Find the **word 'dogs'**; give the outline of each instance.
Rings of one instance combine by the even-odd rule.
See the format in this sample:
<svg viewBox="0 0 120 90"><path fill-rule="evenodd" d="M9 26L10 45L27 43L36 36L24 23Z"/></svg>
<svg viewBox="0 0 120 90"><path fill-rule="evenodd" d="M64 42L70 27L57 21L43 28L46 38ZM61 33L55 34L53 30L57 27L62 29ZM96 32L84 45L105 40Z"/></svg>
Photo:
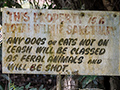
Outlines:
<svg viewBox="0 0 120 90"><path fill-rule="evenodd" d="M3 38L2 63L3 73L12 73L35 74L64 74L87 75L119 75L119 48L119 37L120 31L119 33L120 23L120 16L118 12L88 11L84 11L62 10L44 10L22 9L15 9L5 8L3 11Z"/></svg>

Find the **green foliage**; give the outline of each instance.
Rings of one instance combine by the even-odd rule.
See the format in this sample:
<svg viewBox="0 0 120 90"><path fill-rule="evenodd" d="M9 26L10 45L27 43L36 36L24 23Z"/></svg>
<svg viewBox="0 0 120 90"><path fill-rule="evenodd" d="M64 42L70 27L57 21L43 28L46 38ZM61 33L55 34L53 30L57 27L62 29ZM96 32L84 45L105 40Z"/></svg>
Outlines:
<svg viewBox="0 0 120 90"><path fill-rule="evenodd" d="M1 76L10 82L13 82L11 80L7 75L3 74Z"/></svg>
<svg viewBox="0 0 120 90"><path fill-rule="evenodd" d="M10 86L10 90L24 90L24 86L19 87L15 85L13 84L15 83L11 83ZM25 87L25 89L30 90L37 90L37 88L32 88L30 87L31 83L27 84ZM40 90L46 90L45 87L44 89L42 84L39 89ZM0 90L1 90L1 89L0 88Z"/></svg>
<svg viewBox="0 0 120 90"><path fill-rule="evenodd" d="M30 82L29 84L25 86L26 89L30 89L29 88L31 84Z"/></svg>
<svg viewBox="0 0 120 90"><path fill-rule="evenodd" d="M16 89L14 90L24 90L24 87L22 86L20 87L16 87Z"/></svg>
<svg viewBox="0 0 120 90"><path fill-rule="evenodd" d="M37 88L32 88L29 90L37 90Z"/></svg>
<svg viewBox="0 0 120 90"><path fill-rule="evenodd" d="M0 90L4 90L1 84L0 86Z"/></svg>
<svg viewBox="0 0 120 90"><path fill-rule="evenodd" d="M16 2L13 0L0 0L0 7L2 7L2 8L6 6L6 7L13 8L11 7L21 8L21 5Z"/></svg>
<svg viewBox="0 0 120 90"><path fill-rule="evenodd" d="M82 88L86 88L86 86L97 78L97 76L81 76L80 75L79 80L82 85L81 84Z"/></svg>
<svg viewBox="0 0 120 90"><path fill-rule="evenodd" d="M40 90L46 90L45 87L44 89L42 84L39 89Z"/></svg>
<svg viewBox="0 0 120 90"><path fill-rule="evenodd" d="M1 76L8 81L9 81L10 85L8 83L8 88L11 90L24 90L24 87L26 88L25 89L29 90L27 89L32 90L37 90L37 88L32 88L30 87L31 83L30 83L25 86L21 86L21 87L16 86L13 82L12 84L12 80L8 77L10 76L3 74ZM43 84L42 87L41 85L39 90L46 90L43 88ZM0 90L4 90L2 86L0 84ZM10 86L10 87L9 88L9 86Z"/></svg>

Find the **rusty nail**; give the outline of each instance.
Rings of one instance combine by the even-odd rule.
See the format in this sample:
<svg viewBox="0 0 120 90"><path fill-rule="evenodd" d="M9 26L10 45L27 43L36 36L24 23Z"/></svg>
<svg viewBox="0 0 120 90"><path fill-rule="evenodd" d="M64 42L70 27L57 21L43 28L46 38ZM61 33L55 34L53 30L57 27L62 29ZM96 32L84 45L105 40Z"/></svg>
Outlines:
<svg viewBox="0 0 120 90"><path fill-rule="evenodd" d="M82 18L85 14L83 13L81 13Z"/></svg>
<svg viewBox="0 0 120 90"><path fill-rule="evenodd" d="M9 10L7 13L8 14L10 14Z"/></svg>
<svg viewBox="0 0 120 90"><path fill-rule="evenodd" d="M42 13L41 11L38 15L40 15L38 16L42 15Z"/></svg>
<svg viewBox="0 0 120 90"><path fill-rule="evenodd" d="M61 21L61 24L63 24L63 21Z"/></svg>
<svg viewBox="0 0 120 90"><path fill-rule="evenodd" d="M11 32L14 33L14 31Z"/></svg>
<svg viewBox="0 0 120 90"><path fill-rule="evenodd" d="M117 17L117 15L115 14L112 16Z"/></svg>

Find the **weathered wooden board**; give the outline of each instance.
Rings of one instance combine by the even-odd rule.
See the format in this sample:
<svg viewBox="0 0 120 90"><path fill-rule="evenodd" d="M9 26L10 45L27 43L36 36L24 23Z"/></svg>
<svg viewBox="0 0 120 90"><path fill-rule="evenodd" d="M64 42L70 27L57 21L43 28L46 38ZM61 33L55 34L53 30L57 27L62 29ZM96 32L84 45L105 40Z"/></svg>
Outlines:
<svg viewBox="0 0 120 90"><path fill-rule="evenodd" d="M90 75L120 75L120 52L119 39L120 31L119 33L120 25L120 17L119 12L92 11L84 11L62 10L45 10L25 9L13 9L7 8L3 10L3 36L2 65L3 73L12 73L35 74L67 74Z"/></svg>

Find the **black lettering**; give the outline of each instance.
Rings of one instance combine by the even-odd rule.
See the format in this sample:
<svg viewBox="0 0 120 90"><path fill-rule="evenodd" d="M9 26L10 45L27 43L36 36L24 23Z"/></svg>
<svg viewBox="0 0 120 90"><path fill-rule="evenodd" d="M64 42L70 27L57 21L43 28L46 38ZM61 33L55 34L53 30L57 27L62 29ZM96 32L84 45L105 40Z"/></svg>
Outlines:
<svg viewBox="0 0 120 90"><path fill-rule="evenodd" d="M88 45L92 46L93 44L96 40L97 39L82 39L79 44L80 46L84 46L84 45L88 46Z"/></svg>
<svg viewBox="0 0 120 90"><path fill-rule="evenodd" d="M32 64L30 68L30 71L34 71L35 69L36 64Z"/></svg>
<svg viewBox="0 0 120 90"><path fill-rule="evenodd" d="M9 55L6 59L7 62L13 61L13 62L17 59L18 55L17 54L13 56L11 55Z"/></svg>
<svg viewBox="0 0 120 90"><path fill-rule="evenodd" d="M49 71L50 69L51 64L49 64L46 66L46 70L44 71Z"/></svg>
<svg viewBox="0 0 120 90"><path fill-rule="evenodd" d="M20 64L18 70L20 70L21 72L22 68L22 64Z"/></svg>
<svg viewBox="0 0 120 90"><path fill-rule="evenodd" d="M37 55L39 56L33 55L23 55L21 59L19 60L21 61L25 60L27 62L44 62L44 60L45 56Z"/></svg>
<svg viewBox="0 0 120 90"><path fill-rule="evenodd" d="M68 68L68 65L63 65L63 70L62 71L64 72L67 66Z"/></svg>
<svg viewBox="0 0 120 90"><path fill-rule="evenodd" d="M39 62L41 62L39 61L44 62L44 60L45 56L41 57L40 55L38 56L37 57L35 61Z"/></svg>
<svg viewBox="0 0 120 90"><path fill-rule="evenodd" d="M61 38L58 43L58 45L62 45L62 44L64 40L65 39Z"/></svg>
<svg viewBox="0 0 120 90"><path fill-rule="evenodd" d="M54 63L51 67L50 71L53 71L51 70L55 71L57 66L58 65L54 65Z"/></svg>
<svg viewBox="0 0 120 90"><path fill-rule="evenodd" d="M31 43L32 45L36 43L36 38L34 38L36 37L32 38Z"/></svg>
<svg viewBox="0 0 120 90"><path fill-rule="evenodd" d="M26 66L28 65L24 64L26 65L21 64L17 63L19 64L9 64L7 68L9 69L7 70L20 70L18 71L24 70L25 71L26 70Z"/></svg>
<svg viewBox="0 0 120 90"><path fill-rule="evenodd" d="M88 64L91 64L92 60L90 59L88 62Z"/></svg>
<svg viewBox="0 0 120 90"><path fill-rule="evenodd" d="M69 47L62 48L64 47L60 47L58 48L56 53L59 54L65 54L68 48Z"/></svg>
<svg viewBox="0 0 120 90"><path fill-rule="evenodd" d="M15 64L9 64L7 68L9 70L14 70Z"/></svg>
<svg viewBox="0 0 120 90"><path fill-rule="evenodd" d="M25 64L23 68L24 72L26 69L27 64Z"/></svg>
<svg viewBox="0 0 120 90"><path fill-rule="evenodd" d="M56 68L56 71L59 72L62 70L62 65L58 65Z"/></svg>
<svg viewBox="0 0 120 90"><path fill-rule="evenodd" d="M11 47L10 45L7 49L7 53L10 53L10 49Z"/></svg>
<svg viewBox="0 0 120 90"><path fill-rule="evenodd" d="M107 51L103 48L102 48L99 53L99 55L102 55Z"/></svg>
<svg viewBox="0 0 120 90"><path fill-rule="evenodd" d="M46 38L43 38L41 44L42 45L44 45L46 40Z"/></svg>
<svg viewBox="0 0 120 90"><path fill-rule="evenodd" d="M27 58L25 57L28 55L23 55L20 61L22 61Z"/></svg>
<svg viewBox="0 0 120 90"><path fill-rule="evenodd" d="M75 49L77 48L73 48L70 52L72 54L78 54L78 52L79 48Z"/></svg>
<svg viewBox="0 0 120 90"><path fill-rule="evenodd" d="M83 56L82 56L78 58L78 64L81 64L84 58Z"/></svg>
<svg viewBox="0 0 120 90"><path fill-rule="evenodd" d="M98 55L98 53L100 50L100 48L97 48L95 52L95 55Z"/></svg>
<svg viewBox="0 0 120 90"><path fill-rule="evenodd" d="M30 53L32 49L32 46L23 46L21 49L21 53ZM16 50L16 52L17 52L17 51Z"/></svg>
<svg viewBox="0 0 120 90"><path fill-rule="evenodd" d="M53 54L54 53L53 48L54 47L37 47L36 52L37 53L49 54Z"/></svg>
<svg viewBox="0 0 120 90"><path fill-rule="evenodd" d="M57 63L57 59L58 60L60 56L55 56L53 60L54 63Z"/></svg>
<svg viewBox="0 0 120 90"><path fill-rule="evenodd" d="M72 63L76 63L75 60L77 59L77 55L76 57L70 56L68 60L68 64L69 62Z"/></svg>
<svg viewBox="0 0 120 90"><path fill-rule="evenodd" d="M30 37L26 38L25 43L25 44L29 44L31 40L31 38Z"/></svg>
<svg viewBox="0 0 120 90"><path fill-rule="evenodd" d="M42 40L41 38L38 38L36 42L37 45L39 45Z"/></svg>
<svg viewBox="0 0 120 90"><path fill-rule="evenodd" d="M72 39L74 38L65 38L67 39L61 38L58 43L58 45L65 45L63 46L70 45L68 46L72 45L72 46L76 45L77 39L78 38Z"/></svg>
<svg viewBox="0 0 120 90"><path fill-rule="evenodd" d="M21 46L18 46L16 50L16 52L20 53L21 51Z"/></svg>
<svg viewBox="0 0 120 90"><path fill-rule="evenodd" d="M82 54L82 56L85 52L85 48L82 48L79 53L80 54Z"/></svg>
<svg viewBox="0 0 120 90"><path fill-rule="evenodd" d="M36 41L36 44L39 45L39 44L43 45L45 43L46 39L47 38L40 39L42 38L38 38Z"/></svg>
<svg viewBox="0 0 120 90"><path fill-rule="evenodd" d="M25 44L30 44L34 45L32 44L43 45L45 43L46 39L47 38L40 39L42 38L38 38L38 39L35 37L32 38L28 37L27 37L25 41Z"/></svg>
<svg viewBox="0 0 120 90"><path fill-rule="evenodd" d="M30 61L30 62L33 61L34 63L36 56L37 55L32 55Z"/></svg>
<svg viewBox="0 0 120 90"><path fill-rule="evenodd" d="M90 55L93 55L95 51L95 48L91 48L93 49L90 49Z"/></svg>
<svg viewBox="0 0 120 90"><path fill-rule="evenodd" d="M108 40L104 39L106 40L100 39L98 43L98 46L107 46L107 45L109 41L109 38Z"/></svg>
<svg viewBox="0 0 120 90"><path fill-rule="evenodd" d="M11 48L11 52L14 53L15 53L16 47L18 46L14 46Z"/></svg>
<svg viewBox="0 0 120 90"><path fill-rule="evenodd" d="M24 37L9 37L7 41L7 44L13 44L11 43L18 44L16 43L20 44L24 39Z"/></svg>
<svg viewBox="0 0 120 90"><path fill-rule="evenodd" d="M64 66L60 65L58 65L52 64L54 65L49 64L46 66L46 70L44 71L50 71L48 70L53 71L59 72L62 71L64 72L65 70L68 66L69 65L62 65Z"/></svg>
<svg viewBox="0 0 120 90"><path fill-rule="evenodd" d="M86 45L85 43L86 46L90 45L91 41L90 43L90 39L89 39L87 40L86 41Z"/></svg>
<svg viewBox="0 0 120 90"><path fill-rule="evenodd" d="M11 44L13 40L12 36L11 38L10 36L7 41L7 44Z"/></svg>
<svg viewBox="0 0 120 90"><path fill-rule="evenodd" d="M59 61L62 63L67 63L69 58L69 56L64 57L66 56L62 56L61 60Z"/></svg>
<svg viewBox="0 0 120 90"><path fill-rule="evenodd" d="M63 45L69 45L69 43L68 39L65 39Z"/></svg>
<svg viewBox="0 0 120 90"><path fill-rule="evenodd" d="M37 53L41 53L44 48L45 47L37 47L36 52Z"/></svg>
<svg viewBox="0 0 120 90"><path fill-rule="evenodd" d="M90 48L88 48L85 50L85 52L86 50L85 55L88 55L89 54Z"/></svg>
<svg viewBox="0 0 120 90"><path fill-rule="evenodd" d="M92 59L94 60L91 59L86 63L91 64L100 64L102 61L102 59Z"/></svg>
<svg viewBox="0 0 120 90"><path fill-rule="evenodd" d="M18 70L19 64L15 64L15 70Z"/></svg>
<svg viewBox="0 0 120 90"><path fill-rule="evenodd" d="M13 61L12 59L13 62L16 61L16 60L18 56L18 54L14 56L13 57Z"/></svg>
<svg viewBox="0 0 120 90"><path fill-rule="evenodd" d="M53 60L53 56L50 56L47 61L48 62L52 62Z"/></svg>
<svg viewBox="0 0 120 90"><path fill-rule="evenodd" d="M83 47L86 41L83 39L82 39L79 44L81 46L82 45Z"/></svg>
<svg viewBox="0 0 120 90"><path fill-rule="evenodd" d="M42 64L39 64L37 67L37 71L41 71Z"/></svg>
<svg viewBox="0 0 120 90"><path fill-rule="evenodd" d="M26 62L29 62L31 59L31 55L28 55L25 59ZM23 56L23 58L24 58L24 57Z"/></svg>
<svg viewBox="0 0 120 90"><path fill-rule="evenodd" d="M98 59L97 62L97 64L100 64L102 61L102 59Z"/></svg>

